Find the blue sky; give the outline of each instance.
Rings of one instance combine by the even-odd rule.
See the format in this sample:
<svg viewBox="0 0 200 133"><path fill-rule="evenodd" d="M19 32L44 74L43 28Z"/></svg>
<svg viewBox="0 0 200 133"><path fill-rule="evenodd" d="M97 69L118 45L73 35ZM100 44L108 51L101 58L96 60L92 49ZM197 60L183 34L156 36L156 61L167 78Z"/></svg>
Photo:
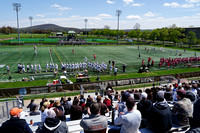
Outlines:
<svg viewBox="0 0 200 133"><path fill-rule="evenodd" d="M153 29L157 28L168 27L173 24L175 24L179 27L190 27L188 26L200 27L200 0L1 0L0 10L1 14L0 17L0 27L5 26L9 26L16 27L16 13L13 9L12 3L21 3L21 9L19 12L20 27L26 27L30 26L29 16L33 16L33 25L46 24L55 24L66 27L83 28L85 27L84 19L88 19L87 28L102 28L106 25L112 29L116 29L117 25L117 21L116 10L122 10L122 13L120 17L120 29L132 29L136 23L139 23L141 29Z"/></svg>

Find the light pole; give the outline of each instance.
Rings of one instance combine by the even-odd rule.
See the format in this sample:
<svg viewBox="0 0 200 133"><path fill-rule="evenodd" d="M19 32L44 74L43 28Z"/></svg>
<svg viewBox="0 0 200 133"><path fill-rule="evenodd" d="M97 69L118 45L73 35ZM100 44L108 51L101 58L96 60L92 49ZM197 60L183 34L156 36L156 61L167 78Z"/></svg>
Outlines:
<svg viewBox="0 0 200 133"><path fill-rule="evenodd" d="M84 19L85 25L85 32L87 36L87 30L86 32L87 26L88 19Z"/></svg>
<svg viewBox="0 0 200 133"><path fill-rule="evenodd" d="M29 17L31 28L31 38L33 38L32 35L32 23L33 17L31 16Z"/></svg>
<svg viewBox="0 0 200 133"><path fill-rule="evenodd" d="M20 39L19 30L19 25L18 12L19 12L21 8L20 9L21 5L20 3L13 3L14 9L16 11L17 17L17 21L18 35L18 43L20 43Z"/></svg>
<svg viewBox="0 0 200 133"><path fill-rule="evenodd" d="M119 16L121 15L122 11L120 10L116 10L116 16L118 17L117 28L117 43L118 45L119 33Z"/></svg>

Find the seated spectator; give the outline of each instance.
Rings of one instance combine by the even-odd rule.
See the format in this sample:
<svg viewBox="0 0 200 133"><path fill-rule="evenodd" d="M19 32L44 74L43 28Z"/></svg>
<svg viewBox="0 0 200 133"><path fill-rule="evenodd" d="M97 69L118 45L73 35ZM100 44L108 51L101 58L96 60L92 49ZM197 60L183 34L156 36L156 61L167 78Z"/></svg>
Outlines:
<svg viewBox="0 0 200 133"><path fill-rule="evenodd" d="M43 97L41 103L40 101L40 106L39 110L41 110L41 108L43 105L45 101L48 101L44 98Z"/></svg>
<svg viewBox="0 0 200 133"><path fill-rule="evenodd" d="M54 104L55 109L56 107L61 113L62 111L62 115L58 117L61 121L66 121L66 118L64 114L65 114L65 110L63 106L61 105L59 100L56 100Z"/></svg>
<svg viewBox="0 0 200 133"><path fill-rule="evenodd" d="M38 130L37 128L36 133L66 133L68 132L68 128L66 124L66 122L62 121L58 118L60 116L59 112L57 108L53 108L49 109L47 113L48 117L45 120L43 125L41 126L43 127L38 127Z"/></svg>
<svg viewBox="0 0 200 133"><path fill-rule="evenodd" d="M37 104L34 103L34 99L33 98L30 102L30 104L26 107L29 108L30 108L30 112L33 111L33 106Z"/></svg>
<svg viewBox="0 0 200 133"><path fill-rule="evenodd" d="M192 106L192 102L187 98L185 98L186 93L183 89L179 89L177 92L177 97L178 101L177 102L176 101L172 110L172 116L173 124L175 124L179 126L188 125L189 123L189 118L193 117L192 116L193 109Z"/></svg>
<svg viewBox="0 0 200 133"><path fill-rule="evenodd" d="M71 112L70 116L71 120L77 120L82 118L82 108L79 104L79 99L77 98L73 101L73 105L71 107Z"/></svg>
<svg viewBox="0 0 200 133"><path fill-rule="evenodd" d="M106 103L107 108L108 106L109 111L113 111L112 110L111 100L107 97L109 96L105 96L105 98L103 102L105 105Z"/></svg>
<svg viewBox="0 0 200 133"><path fill-rule="evenodd" d="M85 115L86 114L88 113L86 107L86 105L83 99L80 100L80 106L82 107L82 111Z"/></svg>
<svg viewBox="0 0 200 133"><path fill-rule="evenodd" d="M116 106L118 109L118 114L120 114L122 112L127 112L126 103L126 101L130 96L129 92L124 92L122 95L122 99L121 100Z"/></svg>
<svg viewBox="0 0 200 133"><path fill-rule="evenodd" d="M119 95L117 91L116 92L114 97L114 101L118 101L119 99Z"/></svg>
<svg viewBox="0 0 200 133"><path fill-rule="evenodd" d="M20 113L24 110L22 109L16 108L12 108L10 111L10 117L11 115L10 119L3 123L0 128L0 133L32 133L32 131L28 125L26 121L27 120L21 119L20 118Z"/></svg>
<svg viewBox="0 0 200 133"><path fill-rule="evenodd" d="M92 105L91 103L90 109L91 115L89 117L85 118L82 119L80 123L80 126L84 129L84 133L106 133L107 125L107 117L105 116L100 115L100 109L101 107L99 103L93 103Z"/></svg>
<svg viewBox="0 0 200 133"><path fill-rule="evenodd" d="M170 92L172 92L170 88L166 88L166 92L164 96L167 101L172 101L173 100L172 93Z"/></svg>
<svg viewBox="0 0 200 133"><path fill-rule="evenodd" d="M30 113L29 115L32 116L36 115L40 115L40 112L38 111L38 107L39 106L35 105L31 108L33 109Z"/></svg>
<svg viewBox="0 0 200 133"><path fill-rule="evenodd" d="M134 90L130 90L129 92L131 97L134 99Z"/></svg>
<svg viewBox="0 0 200 133"><path fill-rule="evenodd" d="M171 110L167 102L164 98L164 91L158 91L156 98L156 101L151 108L149 112L150 115L148 117L149 128L155 132L158 133L163 133L167 132L171 129L172 125L172 115Z"/></svg>
<svg viewBox="0 0 200 133"><path fill-rule="evenodd" d="M62 105L64 109L64 115L66 115L70 114L70 107L71 107L68 103L66 99L67 98L63 98L63 104Z"/></svg>
<svg viewBox="0 0 200 133"><path fill-rule="evenodd" d="M93 98L96 103L97 100L98 92L95 92L95 96Z"/></svg>
<svg viewBox="0 0 200 133"><path fill-rule="evenodd" d="M54 104L54 100L50 100L50 104L48 108L48 109L52 108Z"/></svg>
<svg viewBox="0 0 200 133"><path fill-rule="evenodd" d="M80 100L83 100L85 104L85 100L84 95L80 95Z"/></svg>
<svg viewBox="0 0 200 133"><path fill-rule="evenodd" d="M44 122L47 117L48 108L50 104L50 102L44 102L42 107L41 108L41 121Z"/></svg>
<svg viewBox="0 0 200 133"><path fill-rule="evenodd" d="M101 96L97 96L97 103L99 103L101 107L100 111L100 115L106 115L104 114L109 112L109 111L106 104L102 103L101 100Z"/></svg>
<svg viewBox="0 0 200 133"><path fill-rule="evenodd" d="M72 103L70 96L69 98L68 96L67 103L68 104L70 109L71 109Z"/></svg>
<svg viewBox="0 0 200 133"><path fill-rule="evenodd" d="M200 112L199 114L200 110L200 97L194 104L193 118L190 120L190 130L185 133L199 133L200 131Z"/></svg>
<svg viewBox="0 0 200 133"><path fill-rule="evenodd" d="M152 107L152 102L149 100L147 100L147 93L143 92L141 94L141 100L138 102L137 107L137 108L140 112L142 116L142 119L140 128L146 128L148 124L147 119L149 115L150 108Z"/></svg>
<svg viewBox="0 0 200 133"><path fill-rule="evenodd" d="M91 95L89 95L86 102L85 106L88 114L90 114L89 108L92 103L94 103L92 97L89 96Z"/></svg>
<svg viewBox="0 0 200 133"><path fill-rule="evenodd" d="M194 92L190 91L188 91L187 93L186 91L186 96L185 97L189 99L190 99L190 100L193 104L196 100L196 96Z"/></svg>
<svg viewBox="0 0 200 133"><path fill-rule="evenodd" d="M134 110L135 103L132 97L129 97L126 102L127 109L128 111L123 114L119 115L119 118L118 115L118 108L116 108L115 115L116 116L117 116L114 121L114 124L120 126L118 127L114 127L109 130L108 133L139 133L139 128L141 121L141 114L138 110Z"/></svg>

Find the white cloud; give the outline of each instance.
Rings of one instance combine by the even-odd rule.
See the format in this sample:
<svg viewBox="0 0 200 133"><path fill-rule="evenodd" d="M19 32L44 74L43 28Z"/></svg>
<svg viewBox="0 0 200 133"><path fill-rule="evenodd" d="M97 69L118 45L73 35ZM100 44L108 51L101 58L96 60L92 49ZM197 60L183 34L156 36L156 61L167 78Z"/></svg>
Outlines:
<svg viewBox="0 0 200 133"><path fill-rule="evenodd" d="M195 7L194 6L194 4L184 4L180 7L187 8Z"/></svg>
<svg viewBox="0 0 200 133"><path fill-rule="evenodd" d="M164 5L162 6L167 7L172 7L173 8L180 7L180 4L176 3L177 2L173 2L171 3L164 3Z"/></svg>
<svg viewBox="0 0 200 133"><path fill-rule="evenodd" d="M105 1L109 4L114 4L116 2L109 0Z"/></svg>
<svg viewBox="0 0 200 133"><path fill-rule="evenodd" d="M151 12L149 12L143 15L146 17L153 17L157 15Z"/></svg>
<svg viewBox="0 0 200 133"><path fill-rule="evenodd" d="M52 8L55 8L62 11L71 10L73 8L65 7L61 7L63 6L56 4L51 5Z"/></svg>
<svg viewBox="0 0 200 133"><path fill-rule="evenodd" d="M113 17L109 14L99 14L98 17L105 18L111 18Z"/></svg>
<svg viewBox="0 0 200 133"><path fill-rule="evenodd" d="M42 14L38 14L35 16L43 18L44 17L46 16Z"/></svg>
<svg viewBox="0 0 200 133"><path fill-rule="evenodd" d="M137 15L130 15L125 18L129 19L141 19L141 17Z"/></svg>
<svg viewBox="0 0 200 133"><path fill-rule="evenodd" d="M200 0L186 0L186 2L191 3L199 3L200 1Z"/></svg>
<svg viewBox="0 0 200 133"><path fill-rule="evenodd" d="M139 7L145 5L143 4L136 3L131 5L131 6L135 7Z"/></svg>
<svg viewBox="0 0 200 133"><path fill-rule="evenodd" d="M129 4L135 1L133 0L123 0L124 3L128 5Z"/></svg>
<svg viewBox="0 0 200 133"><path fill-rule="evenodd" d="M71 16L71 18L80 18L80 16L78 15L75 15Z"/></svg>

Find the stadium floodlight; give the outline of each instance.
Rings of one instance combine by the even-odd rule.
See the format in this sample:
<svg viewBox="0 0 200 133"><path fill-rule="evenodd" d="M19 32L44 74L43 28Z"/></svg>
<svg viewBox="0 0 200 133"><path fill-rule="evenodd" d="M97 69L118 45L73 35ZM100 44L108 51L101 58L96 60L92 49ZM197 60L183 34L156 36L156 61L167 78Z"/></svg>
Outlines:
<svg viewBox="0 0 200 133"><path fill-rule="evenodd" d="M85 25L85 32L87 36L87 30L86 32L87 26L88 19L84 19Z"/></svg>
<svg viewBox="0 0 200 133"><path fill-rule="evenodd" d="M33 18L34 17L30 16L29 17L31 28L31 38L33 38L32 33L32 22Z"/></svg>
<svg viewBox="0 0 200 133"><path fill-rule="evenodd" d="M120 10L116 10L116 16L118 17L117 26L117 43L118 45L119 32L119 17L122 13L122 11Z"/></svg>
<svg viewBox="0 0 200 133"><path fill-rule="evenodd" d="M19 29L19 25L18 12L19 12L21 8L20 9L21 5L20 3L13 3L14 9L16 11L17 17L17 21L18 35L18 43L20 43L20 38Z"/></svg>

